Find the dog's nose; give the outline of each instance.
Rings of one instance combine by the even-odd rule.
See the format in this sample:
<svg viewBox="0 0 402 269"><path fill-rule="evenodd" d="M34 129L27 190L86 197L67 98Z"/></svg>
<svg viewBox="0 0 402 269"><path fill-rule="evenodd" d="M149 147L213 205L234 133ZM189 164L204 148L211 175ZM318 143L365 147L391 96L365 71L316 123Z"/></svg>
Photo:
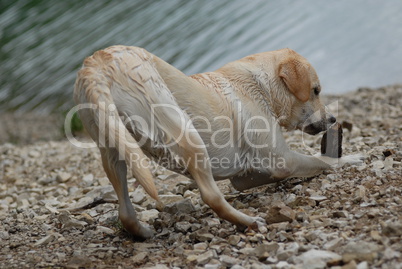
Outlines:
<svg viewBox="0 0 402 269"><path fill-rule="evenodd" d="M331 115L328 120L331 124L335 123L336 122L336 118L335 117Z"/></svg>

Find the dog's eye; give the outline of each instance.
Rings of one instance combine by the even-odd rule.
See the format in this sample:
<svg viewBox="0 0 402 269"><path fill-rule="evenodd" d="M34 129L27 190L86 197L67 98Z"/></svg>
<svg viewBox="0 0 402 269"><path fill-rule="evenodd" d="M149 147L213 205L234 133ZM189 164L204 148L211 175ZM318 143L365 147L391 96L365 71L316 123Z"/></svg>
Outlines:
<svg viewBox="0 0 402 269"><path fill-rule="evenodd" d="M319 88L317 87L315 87L314 90L314 94L318 96L320 92Z"/></svg>

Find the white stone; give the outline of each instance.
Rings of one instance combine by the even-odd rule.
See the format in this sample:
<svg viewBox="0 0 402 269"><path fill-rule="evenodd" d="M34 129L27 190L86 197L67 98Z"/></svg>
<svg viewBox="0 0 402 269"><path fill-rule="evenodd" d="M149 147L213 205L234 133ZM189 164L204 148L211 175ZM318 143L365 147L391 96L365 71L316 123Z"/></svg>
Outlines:
<svg viewBox="0 0 402 269"><path fill-rule="evenodd" d="M133 203L141 205L146 199L146 195L142 187L137 187L131 195Z"/></svg>
<svg viewBox="0 0 402 269"><path fill-rule="evenodd" d="M37 246L45 245L49 243L55 239L55 236L53 234L49 234L51 235L48 235L41 239L37 241L34 245Z"/></svg>
<svg viewBox="0 0 402 269"><path fill-rule="evenodd" d="M146 210L142 212L139 212L138 215L139 219L144 222L148 222L152 219L154 219L158 217L159 213L159 211L155 209L149 209L151 210Z"/></svg>
<svg viewBox="0 0 402 269"><path fill-rule="evenodd" d="M176 202L184 199L184 197L180 195L169 194L167 195L159 195L160 201L165 205L169 204L174 203Z"/></svg>
<svg viewBox="0 0 402 269"><path fill-rule="evenodd" d="M114 230L111 229L107 227L101 226L97 226L96 229L96 231L103 233L109 234L110 235L114 234Z"/></svg>
<svg viewBox="0 0 402 269"><path fill-rule="evenodd" d="M94 177L93 174L88 174L84 176L83 179L82 179L86 186L89 186L93 184Z"/></svg>
<svg viewBox="0 0 402 269"><path fill-rule="evenodd" d="M326 268L326 262L330 260L341 260L342 258L341 256L333 252L320 250L318 250L312 249L308 251L299 256L295 257L295 262L298 263L303 264L303 268L314 269L321 269Z"/></svg>
<svg viewBox="0 0 402 269"><path fill-rule="evenodd" d="M56 177L56 179L58 182L62 182L62 183L67 181L71 178L71 174L66 172L59 172Z"/></svg>

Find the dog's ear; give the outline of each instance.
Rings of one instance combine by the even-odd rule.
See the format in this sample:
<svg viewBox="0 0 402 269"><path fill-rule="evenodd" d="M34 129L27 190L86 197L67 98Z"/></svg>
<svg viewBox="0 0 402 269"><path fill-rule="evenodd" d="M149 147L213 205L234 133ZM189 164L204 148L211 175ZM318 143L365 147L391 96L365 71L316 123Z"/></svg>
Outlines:
<svg viewBox="0 0 402 269"><path fill-rule="evenodd" d="M280 64L279 71L279 77L282 78L286 85L290 91L296 98L302 102L307 102L310 96L311 84L309 73L307 67L302 63L296 60L288 60Z"/></svg>

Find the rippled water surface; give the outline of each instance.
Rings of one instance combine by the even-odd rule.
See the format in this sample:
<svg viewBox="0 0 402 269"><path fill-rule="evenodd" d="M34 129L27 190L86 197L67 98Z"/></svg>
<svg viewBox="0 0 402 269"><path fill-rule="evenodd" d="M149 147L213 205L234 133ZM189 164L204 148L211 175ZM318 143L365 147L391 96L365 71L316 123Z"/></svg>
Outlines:
<svg viewBox="0 0 402 269"><path fill-rule="evenodd" d="M142 46L188 74L213 70L232 60L258 52L290 47L309 59L317 70L326 93L340 93L364 86L378 86L402 82L402 1L395 0L379 1L374 0L334 1L301 1L235 0L203 1L199 0L139 1L74 0L64 1L27 0L11 1L0 1L0 109L38 110L47 111L66 109L72 106L72 91L76 73L85 57L102 48L116 44Z"/></svg>

